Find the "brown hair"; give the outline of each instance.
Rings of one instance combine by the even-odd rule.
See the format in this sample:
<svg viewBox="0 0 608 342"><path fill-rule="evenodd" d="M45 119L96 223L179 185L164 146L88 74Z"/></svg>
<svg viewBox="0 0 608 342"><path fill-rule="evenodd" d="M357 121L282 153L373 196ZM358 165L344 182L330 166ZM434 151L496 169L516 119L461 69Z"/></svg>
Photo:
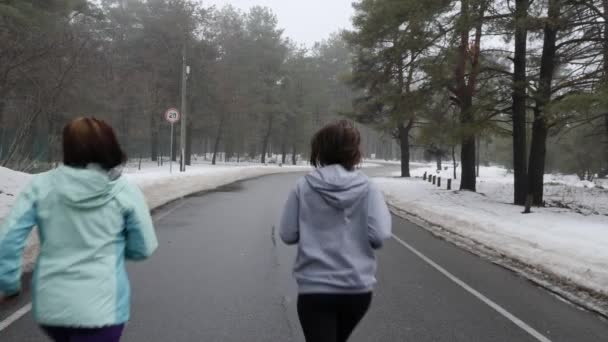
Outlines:
<svg viewBox="0 0 608 342"><path fill-rule="evenodd" d="M64 127L63 134L63 154L64 164L71 167L80 168L84 168L91 164L96 164L108 171L126 162L127 158L119 144L112 127L102 120L91 118L76 118Z"/></svg>
<svg viewBox="0 0 608 342"><path fill-rule="evenodd" d="M342 165L345 169L352 171L361 162L362 154L360 148L361 138L360 133L356 127L350 122L346 120L340 120L324 127L314 135L311 144L311 156L310 161L313 166L320 167L337 164Z"/></svg>

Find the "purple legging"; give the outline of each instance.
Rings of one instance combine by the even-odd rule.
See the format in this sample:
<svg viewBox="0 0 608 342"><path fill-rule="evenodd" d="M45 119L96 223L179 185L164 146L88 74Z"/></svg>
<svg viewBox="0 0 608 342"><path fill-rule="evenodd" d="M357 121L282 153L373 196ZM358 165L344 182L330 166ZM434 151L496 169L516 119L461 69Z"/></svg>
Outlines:
<svg viewBox="0 0 608 342"><path fill-rule="evenodd" d="M55 342L119 342L125 325L115 325L117 326L112 326L100 328L76 328L43 326L42 328L47 335Z"/></svg>

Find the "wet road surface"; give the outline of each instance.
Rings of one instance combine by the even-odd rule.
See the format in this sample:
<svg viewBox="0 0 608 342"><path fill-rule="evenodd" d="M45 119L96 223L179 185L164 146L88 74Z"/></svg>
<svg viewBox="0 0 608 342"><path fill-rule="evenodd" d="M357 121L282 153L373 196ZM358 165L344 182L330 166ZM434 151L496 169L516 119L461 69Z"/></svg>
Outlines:
<svg viewBox="0 0 608 342"><path fill-rule="evenodd" d="M212 192L195 195L173 203L155 213L160 244L158 252L148 262L129 265L133 291L132 320L126 329L124 342L304 341L296 314L296 287L291 275L291 267L295 254L295 248L285 246L280 242L276 228L282 206L289 191L301 175L287 174L259 178L227 186ZM371 310L350 340L355 342L386 341L510 341L590 341L599 342L608 340L608 322L564 302L515 274L457 248L407 221L394 217L395 236L379 254L379 284L376 290ZM31 342L46 341L28 313L0 333L0 341ZM0 322L29 301L27 293L11 306L0 309ZM378 169L367 171L376 176L388 170Z"/></svg>

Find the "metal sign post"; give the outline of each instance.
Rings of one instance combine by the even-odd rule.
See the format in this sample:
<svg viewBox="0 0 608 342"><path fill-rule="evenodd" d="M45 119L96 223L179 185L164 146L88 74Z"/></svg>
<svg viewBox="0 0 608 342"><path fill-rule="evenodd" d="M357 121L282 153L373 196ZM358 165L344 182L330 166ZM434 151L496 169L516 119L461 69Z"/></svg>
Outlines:
<svg viewBox="0 0 608 342"><path fill-rule="evenodd" d="M171 123L170 144L170 150L169 154L170 158L170 173L172 173L173 154L173 146L174 128L174 124L172 121Z"/></svg>
<svg viewBox="0 0 608 342"><path fill-rule="evenodd" d="M169 108L165 113L165 118L171 125L170 147L170 154L169 152L170 160L170 173L172 173L173 156L173 152L174 130L174 124L180 120L180 113L177 109L173 108Z"/></svg>

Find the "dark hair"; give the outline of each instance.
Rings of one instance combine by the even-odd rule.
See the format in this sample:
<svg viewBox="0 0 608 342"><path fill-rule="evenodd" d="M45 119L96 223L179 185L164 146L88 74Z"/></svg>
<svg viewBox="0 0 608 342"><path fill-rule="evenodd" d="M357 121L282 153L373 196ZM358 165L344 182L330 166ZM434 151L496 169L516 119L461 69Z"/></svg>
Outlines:
<svg viewBox="0 0 608 342"><path fill-rule="evenodd" d="M91 118L76 118L64 127L63 134L63 154L64 164L71 167L80 168L84 168L91 164L96 164L108 171L126 162L127 158L120 146L112 127L102 120Z"/></svg>
<svg viewBox="0 0 608 342"><path fill-rule="evenodd" d="M346 120L340 120L324 127L314 135L311 144L311 156L310 161L313 166L320 167L337 164L342 165L345 169L352 171L361 162L362 154L360 148L361 138L360 133L356 127L350 122Z"/></svg>

